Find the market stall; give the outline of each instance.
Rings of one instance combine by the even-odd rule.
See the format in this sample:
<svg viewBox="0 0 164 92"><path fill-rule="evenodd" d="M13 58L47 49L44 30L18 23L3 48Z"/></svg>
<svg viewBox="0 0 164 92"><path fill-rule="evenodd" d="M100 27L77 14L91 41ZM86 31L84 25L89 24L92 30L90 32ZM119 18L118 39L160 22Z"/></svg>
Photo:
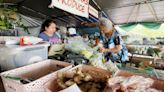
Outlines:
<svg viewBox="0 0 164 92"><path fill-rule="evenodd" d="M131 1L115 0L51 0L41 0L37 1L31 0L0 0L0 72L1 70L0 92L25 92L164 92L164 39L164 25L163 21L164 9L163 7L164 1L158 0L135 0ZM48 36L48 40L44 39ZM1 88L3 82L3 87Z"/></svg>

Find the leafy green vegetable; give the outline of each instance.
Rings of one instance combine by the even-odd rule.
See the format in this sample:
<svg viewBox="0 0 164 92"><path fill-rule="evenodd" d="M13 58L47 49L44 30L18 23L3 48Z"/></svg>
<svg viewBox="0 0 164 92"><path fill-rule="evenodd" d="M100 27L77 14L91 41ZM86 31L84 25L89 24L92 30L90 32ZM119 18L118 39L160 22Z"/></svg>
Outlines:
<svg viewBox="0 0 164 92"><path fill-rule="evenodd" d="M153 48L149 47L147 51L147 54L150 56L154 56L155 55L159 57L159 53L162 51L158 48Z"/></svg>

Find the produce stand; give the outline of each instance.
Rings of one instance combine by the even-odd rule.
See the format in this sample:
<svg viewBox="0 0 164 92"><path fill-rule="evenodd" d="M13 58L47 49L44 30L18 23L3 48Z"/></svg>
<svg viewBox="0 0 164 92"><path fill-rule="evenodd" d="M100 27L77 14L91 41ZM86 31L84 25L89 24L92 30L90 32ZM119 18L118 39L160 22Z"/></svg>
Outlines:
<svg viewBox="0 0 164 92"><path fill-rule="evenodd" d="M0 71L1 75L0 86L0 92L164 92L164 22L164 0L132 0L128 1L120 0L38 0L0 0ZM51 19L55 21L56 29L54 33L59 36L58 41L55 43L39 38L42 24L46 19ZM111 26L114 30L118 32L118 44L115 43L115 37L113 43L107 42L108 46L104 46L106 41L102 41L101 36L108 38L106 31L107 27L104 26L99 22L102 17L110 20L113 26ZM106 59L106 54L115 55L115 56L121 54L112 50L118 45L125 45L128 50L128 56L124 62L122 62L122 58L112 61L112 58ZM100 51L106 47L110 48L108 53ZM45 32L44 32L47 36L49 41L52 37ZM98 23L94 26L89 26L90 23Z"/></svg>

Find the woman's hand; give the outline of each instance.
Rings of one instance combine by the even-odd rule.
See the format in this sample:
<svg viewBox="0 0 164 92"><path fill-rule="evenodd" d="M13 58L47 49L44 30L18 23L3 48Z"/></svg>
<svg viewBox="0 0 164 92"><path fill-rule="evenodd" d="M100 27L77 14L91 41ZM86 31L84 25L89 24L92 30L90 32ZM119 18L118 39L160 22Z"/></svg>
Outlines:
<svg viewBox="0 0 164 92"><path fill-rule="evenodd" d="M82 24L81 25L87 26L90 27L97 27L99 23L97 22L90 23L85 21L80 23Z"/></svg>
<svg viewBox="0 0 164 92"><path fill-rule="evenodd" d="M88 26L90 24L88 22L84 21L85 22L81 22L81 25Z"/></svg>
<svg viewBox="0 0 164 92"><path fill-rule="evenodd" d="M109 52L109 49L103 47L99 49L101 53L102 51L104 53L105 52Z"/></svg>

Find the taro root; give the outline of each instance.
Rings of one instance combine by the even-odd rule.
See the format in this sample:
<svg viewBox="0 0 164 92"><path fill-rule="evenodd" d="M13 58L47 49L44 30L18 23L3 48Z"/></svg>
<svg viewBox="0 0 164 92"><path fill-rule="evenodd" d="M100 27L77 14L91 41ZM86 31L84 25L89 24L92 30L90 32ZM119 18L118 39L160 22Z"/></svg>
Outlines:
<svg viewBox="0 0 164 92"><path fill-rule="evenodd" d="M65 82L66 87L67 86L70 86L76 83L72 80L69 80Z"/></svg>
<svg viewBox="0 0 164 92"><path fill-rule="evenodd" d="M82 68L77 68L77 70L76 68L74 72L73 70L73 74L72 77L67 77L65 73L65 76L64 74L60 74L59 73L57 82L60 88L60 90L62 90L76 83L80 88L82 91L83 92L102 92L104 90L106 83L106 82L109 77L110 76L103 76L101 75L100 77L100 73L98 76L96 72L90 73L86 72L82 72L81 69ZM94 76L95 75L97 76Z"/></svg>
<svg viewBox="0 0 164 92"><path fill-rule="evenodd" d="M82 83L82 79L84 79L80 76L75 76L74 79L75 83L79 84Z"/></svg>
<svg viewBox="0 0 164 92"><path fill-rule="evenodd" d="M87 81L88 81L92 80L92 76L91 75L86 73L84 79L82 80Z"/></svg>
<svg viewBox="0 0 164 92"><path fill-rule="evenodd" d="M66 86L65 83L62 81L64 80L58 79L57 78L57 83L59 87L59 89L63 89L67 88L67 84Z"/></svg>

